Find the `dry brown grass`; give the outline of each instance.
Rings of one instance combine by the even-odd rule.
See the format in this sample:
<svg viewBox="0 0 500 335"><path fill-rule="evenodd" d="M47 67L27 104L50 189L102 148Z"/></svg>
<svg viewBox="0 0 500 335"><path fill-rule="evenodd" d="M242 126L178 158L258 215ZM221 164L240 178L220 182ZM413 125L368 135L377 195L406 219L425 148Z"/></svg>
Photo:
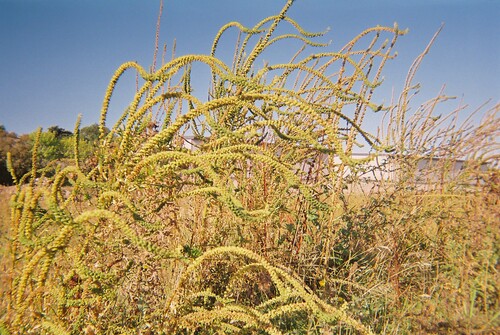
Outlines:
<svg viewBox="0 0 500 335"><path fill-rule="evenodd" d="M10 273L11 263L9 257L10 254L9 249L10 226L11 228L10 219L11 210L10 205L11 196L15 193L15 187L0 186L0 271L0 311L4 311L6 308L6 304L8 300L8 295L10 290L11 272Z"/></svg>

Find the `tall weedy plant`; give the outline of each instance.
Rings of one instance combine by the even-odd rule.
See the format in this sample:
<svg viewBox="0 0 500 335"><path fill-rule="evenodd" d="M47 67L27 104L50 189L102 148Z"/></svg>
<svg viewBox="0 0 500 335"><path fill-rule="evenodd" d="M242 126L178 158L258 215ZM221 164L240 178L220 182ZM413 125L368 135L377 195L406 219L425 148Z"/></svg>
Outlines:
<svg viewBox="0 0 500 335"><path fill-rule="evenodd" d="M73 162L56 162L40 170L37 165L37 150L33 152L33 170L18 181L18 190L12 201L12 280L9 304L2 318L3 329L13 333L53 333L57 334L164 332L183 334L235 333L244 334L256 332L269 334L343 332L371 333L370 324L385 308L369 304L370 314L361 321L349 311L363 300L349 301L348 295L357 292L376 292L374 283L362 276L368 285L357 285L355 269L344 278L333 277L338 252L344 252L345 261L362 266L382 264L374 257L361 258L351 253L353 246L337 242L343 236L352 243L343 213L349 213L344 193L346 170L355 171L372 158L353 160L352 151L362 142L376 152L393 150L395 141L385 143L364 131L361 126L366 114L386 108L371 101L385 63L394 57L393 46L404 32L397 27L375 27L362 32L340 50L307 53L310 49L328 46L315 40L326 34L308 32L286 14L294 1L288 1L280 12L248 28L234 21L225 25L217 33L209 54L179 56L148 72L136 62L123 63L114 74L105 93L100 120L100 137L93 168L83 171L79 160L78 121L75 130L75 150ZM139 86L130 103L110 132L106 132L106 120L114 91L123 73L136 70ZM269 48L285 40L294 40L302 45L287 63L258 65ZM239 34L232 65L217 57L219 45L229 29L237 29ZM211 75L207 100L194 95L191 81L200 65L209 68ZM395 261L390 268L395 289L400 290L402 285L394 280L400 264ZM194 138L196 150L188 149L185 144ZM288 27L289 33L277 33L278 26Z"/></svg>

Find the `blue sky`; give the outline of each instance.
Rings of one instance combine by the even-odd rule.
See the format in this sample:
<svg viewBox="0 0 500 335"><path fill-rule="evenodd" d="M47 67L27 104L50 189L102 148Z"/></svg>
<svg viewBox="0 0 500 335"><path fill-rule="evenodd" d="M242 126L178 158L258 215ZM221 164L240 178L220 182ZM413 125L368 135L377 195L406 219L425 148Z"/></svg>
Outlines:
<svg viewBox="0 0 500 335"><path fill-rule="evenodd" d="M56 124L71 131L79 112L83 115L82 125L89 125L98 122L101 103L108 82L117 67L125 61L135 60L147 68L152 64L155 30L160 0L0 0L0 63L2 67L0 78L0 122L9 130L20 134L32 132L39 126L46 128ZM364 29L376 25L392 25L396 21L401 28L409 28L409 33L398 41L397 49L399 56L387 66L384 73L385 81L378 95L379 100L390 101L392 89L400 92L409 66L422 50L443 22L445 27L423 64L416 78L423 86L420 95L422 100L431 99L445 83L447 94L457 96L474 108L489 99L496 104L500 101L500 0L297 0L288 14L309 31L321 31L330 26L330 31L322 41L333 40L328 50L335 51ZM166 44L170 55L173 39L177 39L177 55L209 52L212 41L220 26L230 21L239 21L250 27L265 17L278 13L285 1L271 0L164 0L160 44ZM134 79L125 80L113 101L109 122L113 123L128 103L135 88ZM234 44L228 43L231 47L221 51L232 55ZM460 101L453 101L447 108L454 109Z"/></svg>

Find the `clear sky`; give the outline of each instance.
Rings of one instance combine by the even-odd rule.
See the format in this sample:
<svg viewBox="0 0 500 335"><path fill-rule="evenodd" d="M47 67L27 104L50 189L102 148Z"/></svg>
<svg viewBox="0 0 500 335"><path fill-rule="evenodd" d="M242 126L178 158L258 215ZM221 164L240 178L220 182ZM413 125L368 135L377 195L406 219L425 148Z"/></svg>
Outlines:
<svg viewBox="0 0 500 335"><path fill-rule="evenodd" d="M78 113L83 115L82 125L88 125L98 122L101 103L108 82L117 67L125 61L136 60L146 68L152 64L156 23L160 0L0 0L0 124L19 134L33 132L39 125L45 128L55 125L72 130ZM309 31L321 31L330 26L330 32L322 41L333 40L328 50L335 51L364 29L376 25L392 25L396 21L401 28L409 28L410 33L400 39L396 49L400 55L386 67L381 100L390 101L392 88L400 92L408 68L414 59L424 48L436 30L444 23L445 27L420 69L417 79L423 86L420 94L423 100L433 98L446 83L446 93L457 96L475 108L488 99L497 104L500 99L500 0L297 0L288 14ZM239 21L248 26L252 26L265 17L278 13L286 0L164 0L160 41L171 53L172 41L177 39L177 55L209 52L212 41L220 26L230 21ZM118 117L132 97L125 89L116 96L109 120L110 125ZM135 89L130 79L122 85ZM456 101L450 106L450 110L460 103ZM232 54L233 47L226 51Z"/></svg>

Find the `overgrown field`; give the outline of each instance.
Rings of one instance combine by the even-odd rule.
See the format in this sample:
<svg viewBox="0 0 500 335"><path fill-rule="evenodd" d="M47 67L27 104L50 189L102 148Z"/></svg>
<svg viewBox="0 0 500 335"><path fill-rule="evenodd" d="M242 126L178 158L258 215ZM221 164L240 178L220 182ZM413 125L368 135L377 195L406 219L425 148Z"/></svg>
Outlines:
<svg viewBox="0 0 500 335"><path fill-rule="evenodd" d="M222 27L209 54L176 57L149 72L135 62L124 63L112 78L104 97L98 145L91 159L82 160L79 150L79 120L75 127L73 159L62 159L41 167L35 143L32 171L21 177L12 172L17 187L10 200L10 221L2 221L0 334L475 334L493 334L500 330L499 281L500 229L499 218L500 174L498 168L500 124L500 104L482 111L483 122L457 124L460 108L443 117L435 114L437 105L448 98L441 95L408 114L415 87L412 79L427 49L410 69L406 87L394 105L384 107L372 100L386 62L395 57L393 47L404 32L395 27L374 27L363 32L338 51L310 50L327 46L315 41L325 33L309 33L285 14L294 1L289 1L281 12L248 28L234 22ZM119 121L107 131L106 118L116 86L125 71L137 71L139 87ZM261 64L267 48L288 39L305 45L284 64ZM208 67L213 74L206 101L193 93L191 81L200 65ZM217 58L218 45L229 28L240 32L231 64ZM374 112L384 121L377 136L364 131L363 119ZM361 160L352 156L362 144L371 154ZM277 26L285 26L294 33L277 33Z"/></svg>

